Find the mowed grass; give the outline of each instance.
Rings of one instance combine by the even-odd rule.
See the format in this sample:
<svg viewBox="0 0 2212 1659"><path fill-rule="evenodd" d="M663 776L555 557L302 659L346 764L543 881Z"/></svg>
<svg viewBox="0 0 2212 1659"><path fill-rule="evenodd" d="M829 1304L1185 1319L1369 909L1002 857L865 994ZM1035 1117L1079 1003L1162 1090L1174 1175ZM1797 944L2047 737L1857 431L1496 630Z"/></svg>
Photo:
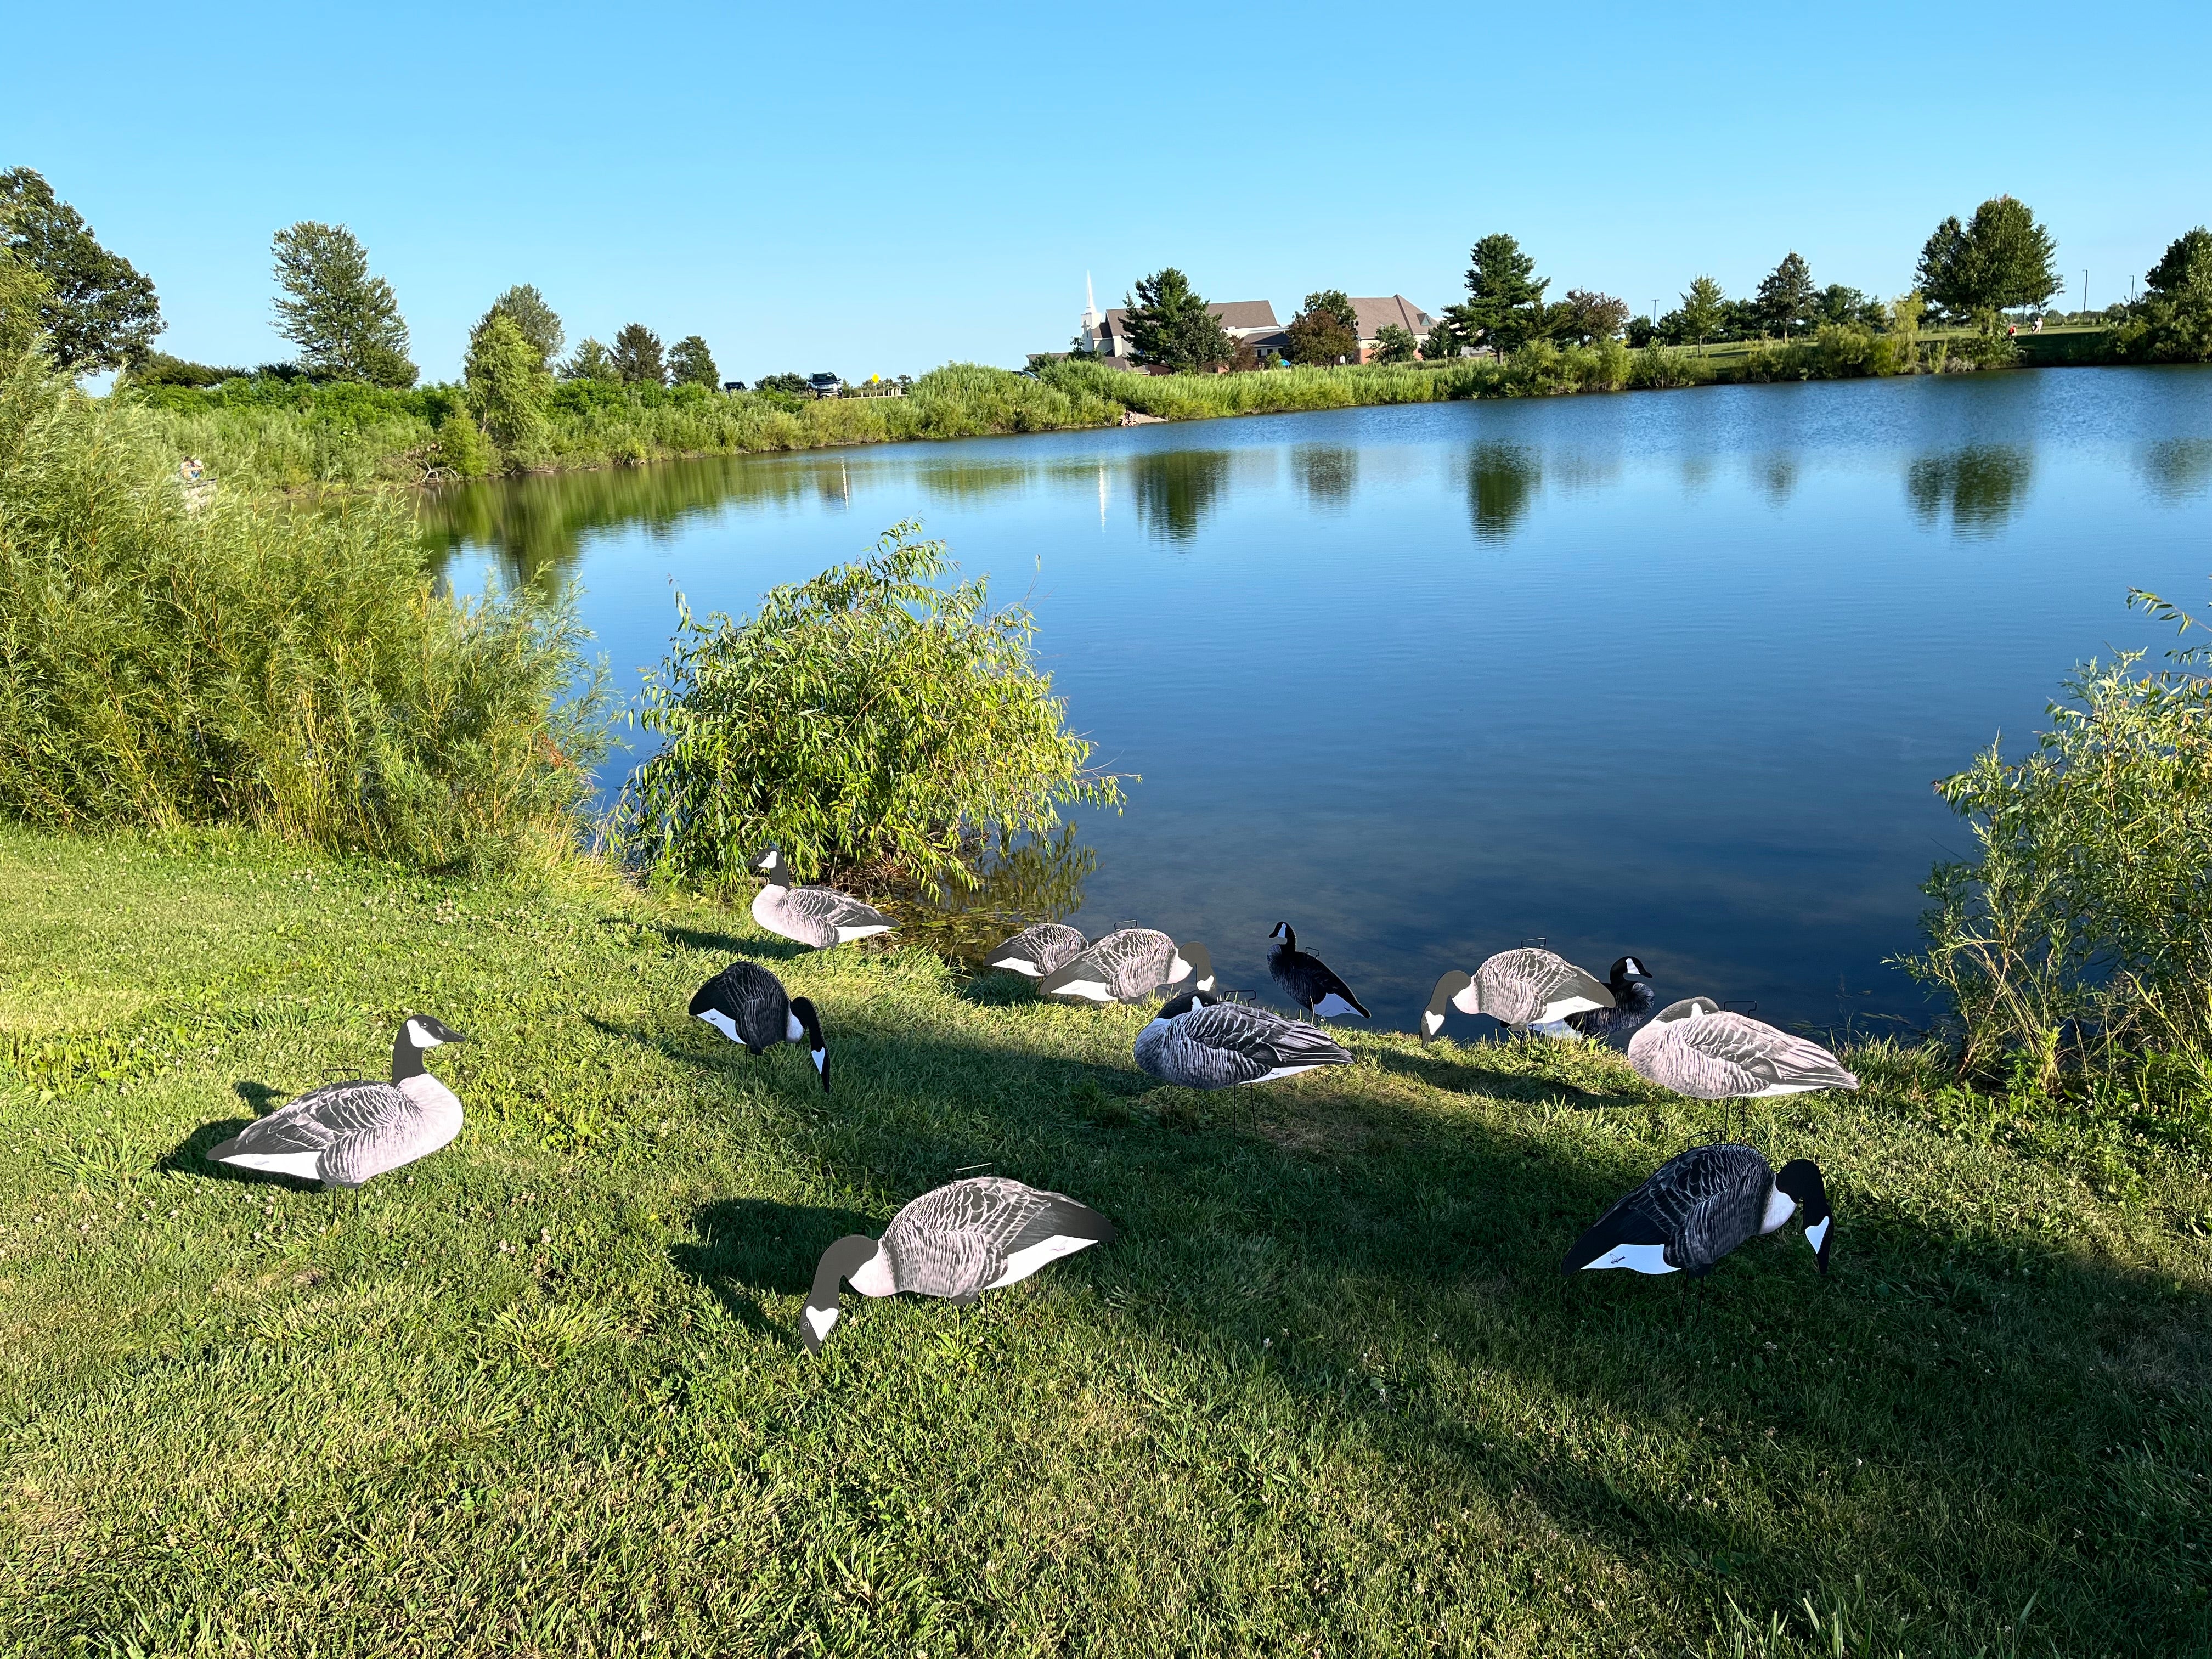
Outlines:
<svg viewBox="0 0 2212 1659"><path fill-rule="evenodd" d="M1656 1097L1601 1054L1352 1035L1356 1066L1229 1099L1152 1086L1127 1058L1143 1011L1050 1008L1000 977L966 983L920 951L799 953L729 912L642 896L585 872L466 886L224 838L165 843L0 834L0 1646L34 1654L1654 1654L1815 1651L1805 1609L1878 1632L1886 1653L2179 1654L2208 1645L2208 1188L2202 1169L2118 1131L2050 1136L1945 1099L1913 1056L1867 1052L1865 1093L1755 1106L1750 1133L1772 1154L1818 1157L1839 1213L1831 1279L1795 1233L1746 1246L1705 1284L1555 1271L1561 1251L1610 1199L1720 1118ZM793 1321L822 1246L978 1164L1097 1205L1123 1235L972 1308L857 1298L822 1359L801 1352ZM476 1039L433 1056L471 1113L454 1146L366 1190L357 1217L295 1185L220 1176L196 1156L260 1108L334 1076L382 1073L398 1016L433 1011ZM750 1060L682 1012L696 984L736 952L760 957L823 1006L837 1092L825 1100L798 1049Z"/></svg>

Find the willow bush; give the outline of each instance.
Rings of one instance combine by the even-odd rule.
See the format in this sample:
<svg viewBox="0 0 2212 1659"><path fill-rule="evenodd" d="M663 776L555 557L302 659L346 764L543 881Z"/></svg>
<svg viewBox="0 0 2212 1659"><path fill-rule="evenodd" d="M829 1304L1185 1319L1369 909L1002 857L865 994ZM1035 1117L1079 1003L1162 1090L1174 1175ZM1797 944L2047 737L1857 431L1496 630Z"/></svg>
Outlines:
<svg viewBox="0 0 2212 1659"><path fill-rule="evenodd" d="M757 611L740 623L718 613L698 622L678 596L678 627L668 659L647 680L637 722L665 744L631 775L615 811L613 842L627 860L660 878L726 892L742 878L744 860L764 843L776 843L802 879L830 878L876 890L923 880L977 885L977 856L990 839L1053 829L1065 804L1119 805L1119 780L1088 769L1091 746L1066 729L1064 706L1032 659L1034 620L1024 608L988 609L982 580L936 585L953 568L943 542L915 540L920 526L909 520L884 532L870 556L766 593Z"/></svg>
<svg viewBox="0 0 2212 1659"><path fill-rule="evenodd" d="M0 811L41 826L249 824L304 842L443 866L498 860L542 834L574 831L599 748L596 685L582 674L581 635L567 606L514 597L459 602L436 592L409 513L383 495L350 495L309 507L228 489L186 494L144 411L86 398L27 353L0 380Z"/></svg>
<svg viewBox="0 0 2212 1659"><path fill-rule="evenodd" d="M2201 1098L2212 1080L2212 680L2204 677L2205 648L2193 646L2168 653L2172 668L2148 670L2139 652L2077 671L2051 708L2051 726L2021 761L2008 763L1996 745L1936 788L1972 829L1976 856L1937 864L1924 890L1934 902L1923 920L1929 947L1901 965L1952 999L1961 1030L1963 1072L2007 1064L2050 1090L2070 1075L2129 1083L2148 1097ZM2189 633L2204 625L2156 595L2133 591L2130 602Z"/></svg>

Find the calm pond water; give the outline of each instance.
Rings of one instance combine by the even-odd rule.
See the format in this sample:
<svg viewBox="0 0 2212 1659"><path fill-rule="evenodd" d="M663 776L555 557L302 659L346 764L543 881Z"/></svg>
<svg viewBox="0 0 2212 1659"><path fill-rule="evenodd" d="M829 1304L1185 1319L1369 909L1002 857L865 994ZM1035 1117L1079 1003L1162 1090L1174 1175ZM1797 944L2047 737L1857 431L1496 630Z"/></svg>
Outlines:
<svg viewBox="0 0 2212 1659"><path fill-rule="evenodd" d="M1536 937L1596 971L1632 950L1658 974L1662 1000L1696 992L1758 1003L1762 1018L1836 1027L1924 1017L1917 990L1883 959L1912 948L1929 864L1969 843L1929 787L2001 732L2016 747L2075 662L2166 640L2124 604L2130 584L2212 609L2212 369L2070 370L1381 409L695 463L477 487L439 498L428 516L453 583L570 575L623 690L664 653L679 589L698 611L748 611L763 589L859 555L884 527L909 515L1040 619L1042 652L1103 766L1138 775L1126 815L1079 814L1079 836L1097 855L1076 921L1094 933L1128 918L1206 941L1229 983L1266 992L1265 933L1286 918L1392 1027L1410 1027L1437 971Z"/></svg>

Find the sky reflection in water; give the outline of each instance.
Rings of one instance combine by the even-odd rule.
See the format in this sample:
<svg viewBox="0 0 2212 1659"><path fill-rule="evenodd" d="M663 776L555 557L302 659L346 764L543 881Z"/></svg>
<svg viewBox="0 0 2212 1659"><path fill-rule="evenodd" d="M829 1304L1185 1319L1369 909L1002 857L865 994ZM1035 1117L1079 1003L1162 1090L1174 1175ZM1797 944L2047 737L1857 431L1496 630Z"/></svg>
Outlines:
<svg viewBox="0 0 2212 1659"><path fill-rule="evenodd" d="M426 515L455 585L572 575L622 688L664 651L678 588L698 611L748 611L763 589L858 554L888 524L915 515L1001 599L1030 603L1058 688L1109 769L1140 774L1126 816L1083 814L1079 835L1098 855L1077 921L1094 933L1129 917L1206 941L1229 982L1265 991L1265 933L1287 918L1391 1026L1409 1026L1437 971L1536 936L1598 971L1632 949L1658 972L1662 993L1757 1000L1761 1017L1831 1025L1920 1016L1918 994L1883 958L1912 948L1929 862L1968 843L1929 787L1998 733L2024 739L2075 661L2164 640L2124 605L2131 584L2195 603L2212 562L2212 369L2069 371L1395 408L677 465L477 487L443 496Z"/></svg>

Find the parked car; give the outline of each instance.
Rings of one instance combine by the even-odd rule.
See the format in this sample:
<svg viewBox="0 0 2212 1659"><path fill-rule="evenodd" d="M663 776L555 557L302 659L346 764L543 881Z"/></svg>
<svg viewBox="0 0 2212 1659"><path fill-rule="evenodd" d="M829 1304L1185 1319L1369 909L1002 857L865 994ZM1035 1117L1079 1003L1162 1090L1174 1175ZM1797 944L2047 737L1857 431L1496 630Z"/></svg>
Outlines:
<svg viewBox="0 0 2212 1659"><path fill-rule="evenodd" d="M743 392L746 388L746 383L741 380L726 380L722 382L722 390L726 392Z"/></svg>
<svg viewBox="0 0 2212 1659"><path fill-rule="evenodd" d="M843 389L843 382L836 374L826 373L818 373L809 376L808 385L816 398L831 398L840 396Z"/></svg>

